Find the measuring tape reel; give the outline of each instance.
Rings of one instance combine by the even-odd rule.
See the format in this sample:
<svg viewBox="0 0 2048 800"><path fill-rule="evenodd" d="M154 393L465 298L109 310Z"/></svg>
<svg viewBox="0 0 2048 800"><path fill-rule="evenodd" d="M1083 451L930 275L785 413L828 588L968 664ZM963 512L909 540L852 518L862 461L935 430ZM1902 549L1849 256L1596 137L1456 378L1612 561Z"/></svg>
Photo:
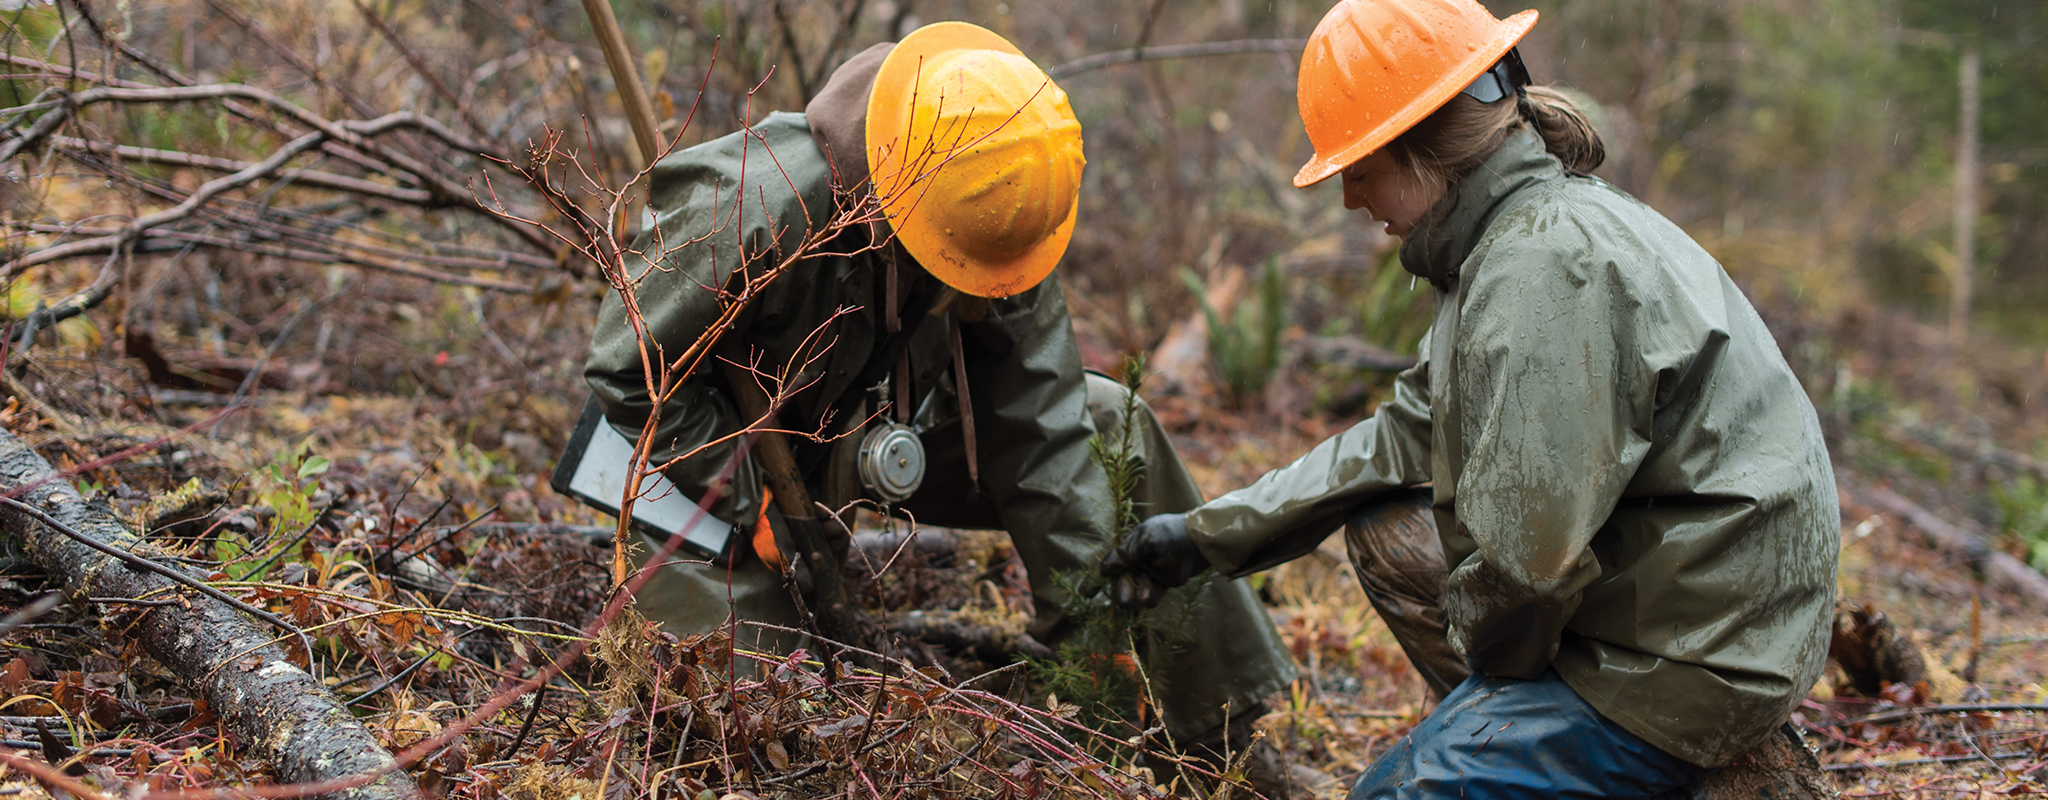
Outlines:
<svg viewBox="0 0 2048 800"><path fill-rule="evenodd" d="M858 474L863 486L873 499L886 503L898 503L911 497L920 486L926 471L926 454L920 438L911 426L893 422L885 422L872 426L864 436L857 455Z"/></svg>

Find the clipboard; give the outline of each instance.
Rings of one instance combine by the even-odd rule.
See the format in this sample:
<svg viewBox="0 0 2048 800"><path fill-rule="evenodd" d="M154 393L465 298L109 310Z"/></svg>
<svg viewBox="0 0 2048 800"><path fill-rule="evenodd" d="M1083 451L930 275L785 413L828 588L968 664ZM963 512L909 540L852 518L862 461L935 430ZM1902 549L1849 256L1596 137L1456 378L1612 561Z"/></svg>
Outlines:
<svg viewBox="0 0 2048 800"><path fill-rule="evenodd" d="M615 516L619 513L618 503L624 492L635 444L607 422L594 396L587 398L570 438L550 478L550 485L557 493L573 497L588 505ZM634 504L633 527L661 542L682 531L683 535L681 549L698 558L725 563L735 542L732 525L706 512L700 512L696 504L662 474L645 475L639 500Z"/></svg>

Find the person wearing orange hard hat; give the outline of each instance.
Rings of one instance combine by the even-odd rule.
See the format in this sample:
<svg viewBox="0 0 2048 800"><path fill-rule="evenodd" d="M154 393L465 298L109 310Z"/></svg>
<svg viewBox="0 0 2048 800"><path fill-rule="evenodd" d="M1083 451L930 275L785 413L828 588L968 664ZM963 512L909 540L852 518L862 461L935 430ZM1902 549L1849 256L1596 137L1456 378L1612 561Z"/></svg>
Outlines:
<svg viewBox="0 0 2048 800"><path fill-rule="evenodd" d="M720 293L816 234L833 236L821 254L801 260L768 284L719 340L714 357L776 368L828 340L791 384L803 387L779 411L780 428L824 432L833 442L795 441L795 459L814 499L835 510L863 501L932 527L1007 530L1028 573L1037 613L1029 634L1054 647L1075 628L1061 610L1087 582L1109 539L1112 507L1107 477L1090 456L1090 437L1123 428L1127 389L1083 370L1056 268L1077 222L1084 161L1081 128L1063 91L1009 41L974 25L948 21L919 28L896 43L873 46L842 64L801 114L777 112L741 131L667 156L652 169L650 192L661 240L674 249L640 279L637 295L645 332L670 355L681 352L721 317ZM1262 700L1294 680L1295 666L1263 609L1242 581L1216 581L1184 595L1170 619L1204 635L1155 650L1147 660L1159 719L1178 742L1237 739L1239 752ZM772 564L783 563L772 519L762 527L762 467L743 460L725 496L708 509L718 524L759 531L758 544L709 553L711 564L668 564L639 596L641 608L679 634L712 630L732 616L796 627L799 615ZM721 440L744 423L721 371L693 373L661 415L651 462L694 452L664 471L685 497L700 497L717 482L737 443ZM635 322L615 296L603 306L585 372L604 419L628 439L638 436L650 410ZM1145 471L1135 499L1149 512L1193 509L1203 498L1148 409L1138 402L1132 428ZM880 217L833 232L825 224L836 210L876 202Z"/></svg>
<svg viewBox="0 0 2048 800"><path fill-rule="evenodd" d="M1342 176L1344 200L1401 237L1400 264L1434 288L1434 318L1418 359L1371 417L1249 485L1187 512L1145 519L1100 566L1119 602L1139 606L1204 570L1237 576L1306 553L1341 526L1370 600L1442 702L1359 779L1351 798L1651 797L1680 792L1754 747L1799 748L1785 721L1822 673L1829 637L1839 536L1836 489L1816 413L1759 316L1715 260L1667 218L1590 174L1605 157L1599 134L1563 92L1533 85L1515 46L1537 21L1535 10L1499 19L1471 0L1340 0L1311 35L1300 68L1299 110L1315 152L1294 179L1301 188Z"/></svg>

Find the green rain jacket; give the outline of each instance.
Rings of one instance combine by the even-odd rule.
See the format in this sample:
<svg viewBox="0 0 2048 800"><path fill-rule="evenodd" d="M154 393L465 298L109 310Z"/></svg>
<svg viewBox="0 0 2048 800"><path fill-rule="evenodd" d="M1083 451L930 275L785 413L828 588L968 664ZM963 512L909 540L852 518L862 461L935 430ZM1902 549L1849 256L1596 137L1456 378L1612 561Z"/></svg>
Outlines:
<svg viewBox="0 0 2048 800"><path fill-rule="evenodd" d="M1041 542L1084 552L1099 551L1109 512L1106 482L1089 459L1086 441L1092 434L1084 377L1059 281L1056 274L1017 296L993 301L984 319L960 324L970 389L975 402L981 482L986 498L1023 548ZM711 238L678 249L641 281L638 294L647 329L668 353L679 353L715 322L720 312L720 294L708 287L727 287L740 265L733 242L746 241L749 254L777 247L786 253L833 212L832 171L803 114L776 112L751 128L672 155L656 165L650 179L659 226L677 242L712 231ZM779 417L783 425L805 431L816 425L827 403L848 388L887 333L879 251L844 256L867 245L866 229L848 228L818 256L801 260L763 290L722 339L717 352L736 360L754 359L770 372L804 352L823 351L795 383L805 385ZM584 373L609 421L636 439L650 409L637 340L616 292L602 306ZM717 369L707 368L683 387L660 421L653 458L663 460L739 429L741 421ZM919 323L909 347L914 399L950 378L951 350L947 320L934 316ZM755 518L763 481L753 460L747 459L712 515L730 522ZM716 446L669 469L666 474L689 496L701 496L728 460L733 444ZM828 485L818 500L844 502L858 496ZM746 265L756 275L780 256L772 251ZM1039 598L1042 613L1056 597ZM813 473L814 486L828 468Z"/></svg>
<svg viewBox="0 0 2048 800"><path fill-rule="evenodd" d="M1429 483L1450 579L1443 602L1452 645L1484 674L1532 679L1552 668L1602 714L1666 751L1702 766L1720 766L1780 725L1821 675L1827 646L1839 543L1838 497L1816 414L1757 313L1715 261L1671 221L1599 179L1567 174L1533 134L1520 130L1432 210L1401 248L1401 263L1436 287L1434 320L1417 365L1399 376L1393 396L1369 418L1280 469L1187 515L1187 525L1208 560L1225 573L1331 532L1348 510L1394 487Z"/></svg>
<svg viewBox="0 0 2048 800"><path fill-rule="evenodd" d="M1107 544L1111 509L1107 480L1088 454L1096 419L1057 271L1032 289L961 314L960 337L979 453L979 493L968 488L951 368L954 348L946 318L927 316L907 346L912 399L933 470L918 493L900 506L928 525L1007 529L1029 573L1035 604L1033 635L1055 647L1067 630L1059 572L1092 573ZM833 213L833 185L857 185L865 180L863 125L868 89L888 45L877 45L842 66L804 114L775 113L748 129L671 154L651 171L651 203L672 252L640 281L637 293L647 329L667 353L679 353L718 318L720 294L742 267L735 243L746 242L749 274L757 274ZM801 260L763 290L720 340L718 353L773 369L822 342L830 343L796 383L805 386L778 416L783 425L803 430L815 425L825 405L851 385L887 334L886 250L870 249L866 227L843 230L822 254ZM1178 738L1195 738L1294 680L1295 669L1270 620L1243 581L1215 581L1158 611L1205 634L1164 654L1152 678L1163 720ZM650 410L638 342L615 292L601 308L584 374L609 421L629 438L637 438ZM651 457L661 462L736 430L742 425L718 368L693 375L663 412ZM1141 493L1160 511L1186 510L1201 497L1147 412L1144 426L1153 456ZM847 436L809 477L814 498L835 508L861 493L851 462L859 439ZM665 474L688 496L700 498L729 459L732 445L720 445L670 467ZM753 520L761 498L760 468L748 458L712 514L728 522ZM916 292L941 291L938 281L915 268L900 274ZM685 579L677 587L718 585Z"/></svg>

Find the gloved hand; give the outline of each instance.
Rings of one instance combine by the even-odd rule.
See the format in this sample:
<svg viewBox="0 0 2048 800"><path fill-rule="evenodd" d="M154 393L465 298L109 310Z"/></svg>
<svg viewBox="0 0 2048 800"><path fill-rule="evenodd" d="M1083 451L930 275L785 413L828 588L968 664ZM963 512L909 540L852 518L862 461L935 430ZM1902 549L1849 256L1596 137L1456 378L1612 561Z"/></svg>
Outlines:
<svg viewBox="0 0 2048 800"><path fill-rule="evenodd" d="M1103 575L1112 580L1111 600L1121 608L1149 608L1158 604L1168 590L1182 585L1210 566L1187 532L1182 514L1159 514L1146 519L1128 533L1122 543L1105 556L1099 567Z"/></svg>

